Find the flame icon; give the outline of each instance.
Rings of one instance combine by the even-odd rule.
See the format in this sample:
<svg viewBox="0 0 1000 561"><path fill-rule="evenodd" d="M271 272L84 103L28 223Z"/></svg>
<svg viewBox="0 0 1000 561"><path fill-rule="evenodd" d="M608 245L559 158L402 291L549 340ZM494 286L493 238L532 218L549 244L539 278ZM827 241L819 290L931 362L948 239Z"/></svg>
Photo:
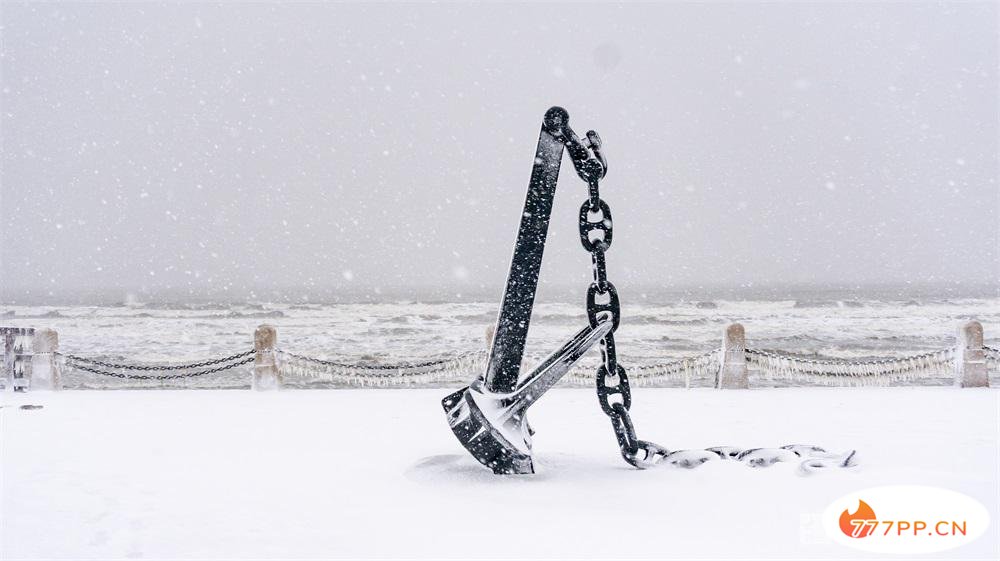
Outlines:
<svg viewBox="0 0 1000 561"><path fill-rule="evenodd" d="M872 508L865 502L859 499L859 505L857 510L852 516L846 508L841 514L839 520L839 525L843 533L849 537L856 538L861 538L866 537L872 533L877 523L877 518ZM872 524L853 523L856 521L873 521Z"/></svg>

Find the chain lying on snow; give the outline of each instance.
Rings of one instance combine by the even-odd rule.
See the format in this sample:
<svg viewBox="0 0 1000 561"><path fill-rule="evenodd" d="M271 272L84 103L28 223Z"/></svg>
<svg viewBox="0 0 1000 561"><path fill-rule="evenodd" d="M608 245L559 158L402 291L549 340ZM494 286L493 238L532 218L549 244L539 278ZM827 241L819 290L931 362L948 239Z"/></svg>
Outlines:
<svg viewBox="0 0 1000 561"><path fill-rule="evenodd" d="M66 365L71 368L99 375L122 379L137 380L154 380L159 381L197 377L220 372L254 362L253 352L249 353L243 353L226 358L230 360L246 357L240 360L209 369L192 371L175 374L134 374L105 370L87 365L99 362L92 360L78 361L79 357L72 355L61 355L65 360ZM132 370L155 371L178 370L178 368L168 367L157 368L151 367L136 368L133 364ZM219 364L223 359L208 362L207 364Z"/></svg>
<svg viewBox="0 0 1000 561"><path fill-rule="evenodd" d="M780 462L799 462L799 473L809 474L824 468L848 468L856 466L856 450L850 450L841 454L829 452L820 447L811 445L786 445L779 448L760 448L742 449L730 446L721 446L704 449L669 451L659 463L681 468L691 469L713 460L732 460L741 462L750 467L767 467Z"/></svg>
<svg viewBox="0 0 1000 561"><path fill-rule="evenodd" d="M828 385L887 385L893 382L930 378L951 377L953 368L954 349L948 348L909 356L866 360L836 359L815 359L779 352L747 348L746 353L748 365L769 379L782 378L796 380L806 380Z"/></svg>

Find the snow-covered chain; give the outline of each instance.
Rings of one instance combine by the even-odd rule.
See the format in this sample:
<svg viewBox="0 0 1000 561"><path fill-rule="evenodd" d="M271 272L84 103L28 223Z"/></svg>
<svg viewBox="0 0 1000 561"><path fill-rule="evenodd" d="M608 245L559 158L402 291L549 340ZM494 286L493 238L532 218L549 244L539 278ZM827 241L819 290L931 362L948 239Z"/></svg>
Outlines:
<svg viewBox="0 0 1000 561"><path fill-rule="evenodd" d="M824 385L843 386L881 386L916 380L948 377L952 375L955 352L953 347L909 356L868 360L814 359L779 352L747 348L746 353L747 362L752 371L756 370L758 374L768 380L807 381Z"/></svg>
<svg viewBox="0 0 1000 561"><path fill-rule="evenodd" d="M89 364L94 366L119 370L144 371L165 371L188 370L222 364L253 355L255 350L251 350L221 358L186 364L159 365L141 364L129 364L111 363L77 355L59 353L55 355L64 357L68 362ZM117 377L123 377L113 374L108 374ZM97 373L101 373L94 370L88 370ZM128 377L139 377L135 376L124 376Z"/></svg>
<svg viewBox="0 0 1000 561"><path fill-rule="evenodd" d="M950 348L903 357L862 360L814 359L776 351L748 348L745 353L751 372L769 381L807 382L835 386L881 386L921 379L937 379L950 377L955 351ZM482 370L487 357L486 350L468 351L456 356L427 361L388 363L321 359L279 349L280 367L285 375L327 381L338 385L354 387L413 387L463 382L469 373ZM66 367L104 376L136 380L167 380L212 374L248 363L253 350L221 358L191 363L163 365L116 363L70 354L62 355ZM691 387L693 380L710 378L719 370L721 348L704 353L665 362L632 367L630 377L634 386L651 386L682 382L685 387ZM565 378L567 385L589 387L594 383L590 365L581 364ZM987 362L992 370L1000 368L1000 351L985 346ZM186 371L178 374L149 375L130 374L126 371L157 372ZM204 370L196 369L222 364L226 366Z"/></svg>
<svg viewBox="0 0 1000 561"><path fill-rule="evenodd" d="M484 370L487 357L486 350L464 352L456 357L422 362L404 363L352 363L310 357L278 349L282 372L287 375L326 380L339 385L358 387L388 387L421 386L464 382L470 374ZM717 371L719 350L715 349L706 353L661 363L635 367L631 369L634 385L647 386L683 380L685 387L690 387L692 380L697 377L710 377ZM593 364L582 363L573 369L564 379L567 385L590 387L594 384ZM536 357L531 360L525 360L526 364L541 362L542 357Z"/></svg>
<svg viewBox="0 0 1000 561"><path fill-rule="evenodd" d="M484 350L466 352L454 357L437 360L418 362L382 363L351 363L310 357L279 349L277 353L280 361L280 367L284 375L325 380L339 385L355 387L386 387L419 386L460 382L485 364L486 354Z"/></svg>
<svg viewBox="0 0 1000 561"><path fill-rule="evenodd" d="M64 355L65 363L67 367L103 376L131 380L156 381L173 380L197 377L226 371L253 362L254 358L246 352L228 359L236 361L204 370L186 370L180 373L164 374L133 374L121 370L168 371L175 371L184 369L175 367L154 367L148 366L140 367L110 366L120 371L106 370L77 361L77 357ZM197 363L202 367L208 364L220 364L222 361L212 361L205 363ZM94 363L108 365L96 361L90 361L91 365Z"/></svg>
<svg viewBox="0 0 1000 561"><path fill-rule="evenodd" d="M702 354L682 358L662 363L629 367L629 376L631 385L639 387L659 385L669 381L683 381L685 388L691 387L692 381L697 378L711 378L719 371L721 349L717 348ZM593 384L593 373L588 371L593 369L577 367L566 376L566 380L575 385L582 385L589 386Z"/></svg>
<svg viewBox="0 0 1000 561"><path fill-rule="evenodd" d="M6 342L0 386L28 389L66 388L128 388L167 387L194 388L244 388L249 386L249 363L262 352L273 354L274 362L290 387L416 387L445 386L467 382L469 376L485 371L487 350L471 350L419 361L391 362L376 359L347 357L319 358L278 348L254 349L213 359L169 364L132 361L125 357L104 355L90 356L59 352L57 336L50 330L4 328ZM740 365L744 359L753 386L882 386L916 383L929 386L956 383L956 370L960 362L988 371L990 377L1000 376L1000 349L982 344L974 338L970 346L961 340L954 347L904 356L857 360L807 357L783 351L741 347ZM729 359L720 347L705 352L679 358L645 357L623 357L621 362L628 366L633 387L709 387ZM594 387L595 356L579 362L560 383L567 386ZM542 356L525 357L521 372L544 360Z"/></svg>
<svg viewBox="0 0 1000 561"><path fill-rule="evenodd" d="M993 348L988 346L984 346L985 361L988 369L996 373L1000 373L1000 349Z"/></svg>
<svg viewBox="0 0 1000 561"><path fill-rule="evenodd" d="M756 468L767 467L782 462L799 462L798 472L802 475L809 475L820 470L830 468L854 468L857 464L856 450L849 450L841 453L829 452L820 446L795 444L782 446L778 448L754 448L744 449L732 446L719 446L703 449L669 451L663 450L663 455L655 465L668 466L687 469L696 468L709 461L721 459L741 462L745 465Z"/></svg>

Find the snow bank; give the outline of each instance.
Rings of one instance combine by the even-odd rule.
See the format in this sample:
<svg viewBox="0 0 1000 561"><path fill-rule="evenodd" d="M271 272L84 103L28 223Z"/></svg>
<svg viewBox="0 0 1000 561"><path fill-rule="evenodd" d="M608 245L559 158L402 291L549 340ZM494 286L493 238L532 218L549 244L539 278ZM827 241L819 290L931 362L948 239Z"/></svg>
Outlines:
<svg viewBox="0 0 1000 561"><path fill-rule="evenodd" d="M378 557L489 558L528 557L557 558L856 558L864 555L827 541L820 526L820 513L834 498L869 486L904 483L943 486L975 497L990 510L994 522L986 536L941 558L996 558L998 547L998 443L1000 391L941 388L799 389L736 391L639 389L633 410L640 436L674 449L729 444L743 447L812 442L833 450L858 448L861 467L802 477L791 463L758 470L733 462L711 462L694 471L667 467L640 473L620 461L611 430L590 390L553 390L532 409L538 475L496 477L467 456L448 429L438 403L445 390L288 391L261 395L245 391L139 391L4 395L0 418L0 558L374 558ZM41 404L43 409L21 410L18 405Z"/></svg>

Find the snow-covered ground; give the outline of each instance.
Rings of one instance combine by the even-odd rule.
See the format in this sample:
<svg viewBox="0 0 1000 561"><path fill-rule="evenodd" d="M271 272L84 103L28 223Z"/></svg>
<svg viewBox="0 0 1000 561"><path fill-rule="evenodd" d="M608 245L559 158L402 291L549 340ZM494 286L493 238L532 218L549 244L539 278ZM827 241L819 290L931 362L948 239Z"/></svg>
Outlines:
<svg viewBox="0 0 1000 561"><path fill-rule="evenodd" d="M528 557L572 559L621 558L859 558L865 555L827 541L820 526L820 513L835 498L866 487L890 484L925 484L945 487L975 497L988 508L994 522L985 536L962 548L934 555L938 558L995 559L1000 557L1000 448L1000 391L949 388L781 389L740 391L637 389L633 411L640 436L674 449L729 444L744 447L810 442L835 450L858 448L860 467L801 476L790 463L756 470L734 462L711 462L694 471L664 467L639 473L620 461L611 430L590 390L555 389L532 409L538 475L495 477L467 455L448 430L439 403L445 390L249 391L138 391L5 394L0 415L0 558L148 559L433 557L454 559ZM21 404L43 404L43 409L23 410Z"/></svg>

